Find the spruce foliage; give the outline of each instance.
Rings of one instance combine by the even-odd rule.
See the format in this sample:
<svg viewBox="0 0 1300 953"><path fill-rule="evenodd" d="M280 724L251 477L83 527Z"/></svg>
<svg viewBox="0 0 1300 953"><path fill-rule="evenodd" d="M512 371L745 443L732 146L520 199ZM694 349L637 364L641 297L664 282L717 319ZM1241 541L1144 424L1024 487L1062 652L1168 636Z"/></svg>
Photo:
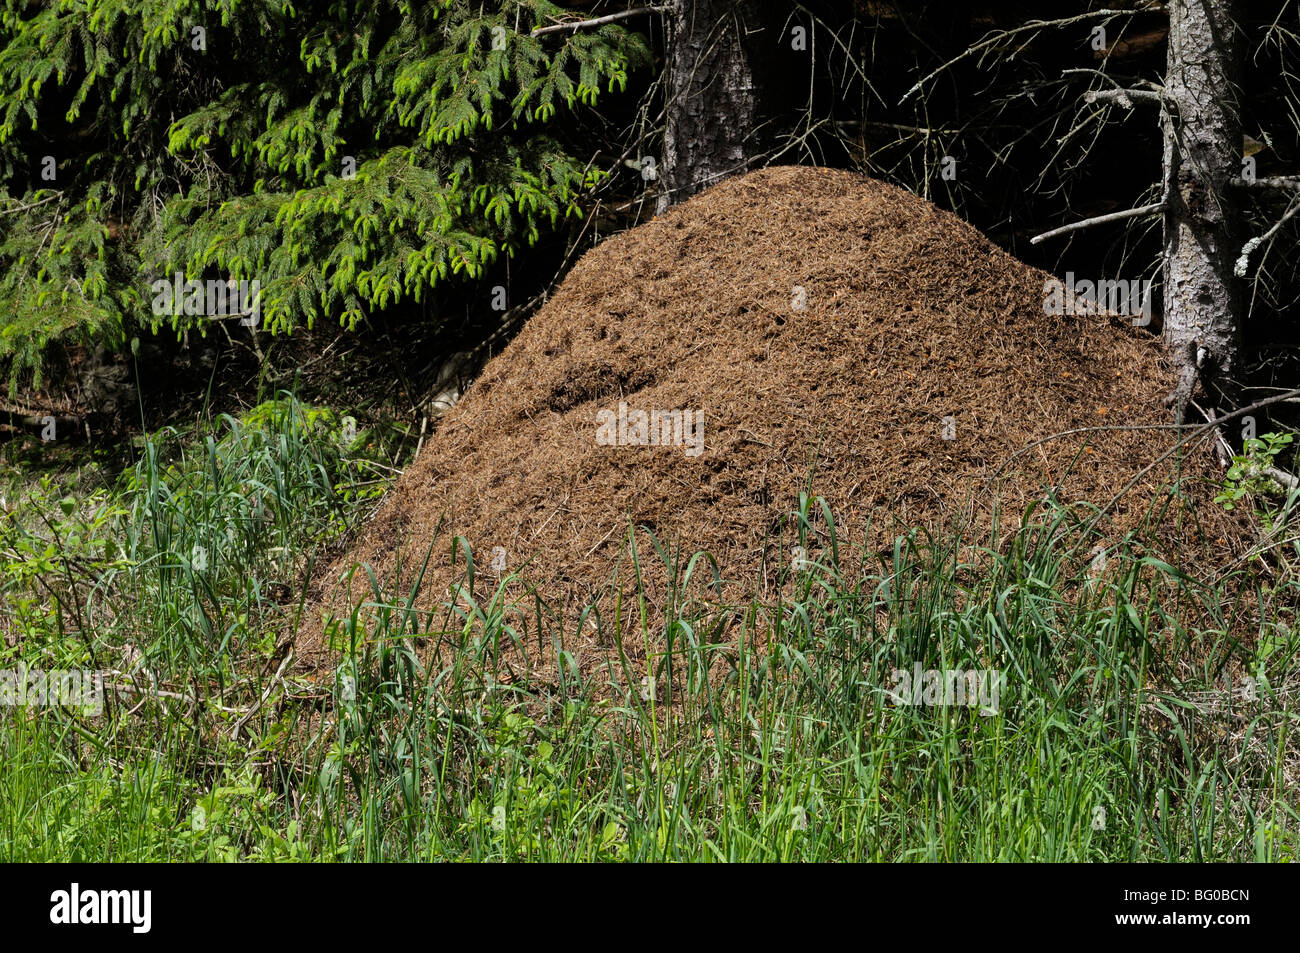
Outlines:
<svg viewBox="0 0 1300 953"><path fill-rule="evenodd" d="M259 281L262 326L279 332L327 318L353 326L373 310L424 297L439 282L478 277L498 257L516 255L575 210L575 199L600 176L573 131L602 95L621 90L651 56L644 37L619 25L531 37L532 28L557 21L568 11L547 0L133 0L0 0L0 359L9 364L11 386L27 370L39 380L42 355L53 341L123 343L141 329L205 327L206 317L154 313L152 283L182 272L186 279Z"/></svg>

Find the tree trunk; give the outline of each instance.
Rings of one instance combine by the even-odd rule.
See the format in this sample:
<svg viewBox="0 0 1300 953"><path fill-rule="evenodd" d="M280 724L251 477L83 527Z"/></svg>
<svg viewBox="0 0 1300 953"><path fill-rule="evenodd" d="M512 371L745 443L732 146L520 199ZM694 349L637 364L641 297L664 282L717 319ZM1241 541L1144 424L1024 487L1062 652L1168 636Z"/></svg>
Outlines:
<svg viewBox="0 0 1300 953"><path fill-rule="evenodd" d="M764 29L760 15L766 0L674 0L675 11L668 17L668 45L666 77L667 118L657 211L661 212L728 176L749 170L770 144L770 137L763 135L760 86L771 73L762 68L777 40L774 29Z"/></svg>
<svg viewBox="0 0 1300 953"><path fill-rule="evenodd" d="M1219 406L1231 399L1231 377L1237 370L1241 340L1240 290L1233 271L1236 254L1236 210L1228 182L1241 172L1241 127L1238 109L1238 40L1232 0L1170 0L1164 143L1165 204L1164 223L1164 336L1179 374L1179 384L1170 399L1181 423L1199 379L1211 406Z"/></svg>

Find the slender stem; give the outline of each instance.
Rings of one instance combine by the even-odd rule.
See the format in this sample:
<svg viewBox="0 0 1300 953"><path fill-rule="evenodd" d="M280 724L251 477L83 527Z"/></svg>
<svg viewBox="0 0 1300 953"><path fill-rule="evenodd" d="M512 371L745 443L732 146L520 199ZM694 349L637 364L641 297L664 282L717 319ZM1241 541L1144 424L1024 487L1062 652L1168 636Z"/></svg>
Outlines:
<svg viewBox="0 0 1300 953"><path fill-rule="evenodd" d="M549 26L536 28L532 30L530 35L534 37L544 34L563 31L572 31L606 24L641 14L667 12L672 8L668 6L645 6L586 20L565 22Z"/></svg>
<svg viewBox="0 0 1300 953"><path fill-rule="evenodd" d="M1086 93L1083 98L1085 103L1090 104L1101 102L1108 104L1116 104L1122 106L1126 109L1132 109L1135 103L1152 104L1158 105L1164 102L1164 98L1160 93L1146 90L1124 89L1114 89L1110 90L1097 90Z"/></svg>
<svg viewBox="0 0 1300 953"><path fill-rule="evenodd" d="M1108 214L1072 223L1041 234L1031 239L1031 244L1036 245L1050 238L1098 225L1130 218L1156 214L1164 211L1164 203L1160 202L1141 207Z"/></svg>
<svg viewBox="0 0 1300 953"><path fill-rule="evenodd" d="M0 214L12 214L30 210L46 203L62 197L64 192L59 191L36 202L0 210Z"/></svg>
<svg viewBox="0 0 1300 953"><path fill-rule="evenodd" d="M1290 190L1300 190L1300 176L1278 176L1254 179L1254 181L1248 181L1242 178L1235 178L1230 181L1230 185L1240 188L1252 188Z"/></svg>

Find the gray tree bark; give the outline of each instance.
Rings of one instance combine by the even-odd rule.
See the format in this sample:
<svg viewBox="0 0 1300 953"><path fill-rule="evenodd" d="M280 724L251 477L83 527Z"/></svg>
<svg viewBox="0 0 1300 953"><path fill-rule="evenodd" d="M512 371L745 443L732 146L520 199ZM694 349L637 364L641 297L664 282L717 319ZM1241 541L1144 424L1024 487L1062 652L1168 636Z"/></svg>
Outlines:
<svg viewBox="0 0 1300 953"><path fill-rule="evenodd" d="M1170 0L1164 141L1164 336L1180 378L1170 400L1181 423L1199 380L1212 407L1230 399L1241 348L1241 293L1233 269L1240 242L1237 238L1237 210L1229 182L1241 173L1241 126L1238 108L1239 41L1232 0Z"/></svg>
<svg viewBox="0 0 1300 953"><path fill-rule="evenodd" d="M657 208L658 213L733 174L749 170L769 146L760 114L762 83L773 78L764 74L765 47L777 43L774 29L764 27L762 15L766 0L674 0L674 11L667 16L668 40L666 79L667 117Z"/></svg>

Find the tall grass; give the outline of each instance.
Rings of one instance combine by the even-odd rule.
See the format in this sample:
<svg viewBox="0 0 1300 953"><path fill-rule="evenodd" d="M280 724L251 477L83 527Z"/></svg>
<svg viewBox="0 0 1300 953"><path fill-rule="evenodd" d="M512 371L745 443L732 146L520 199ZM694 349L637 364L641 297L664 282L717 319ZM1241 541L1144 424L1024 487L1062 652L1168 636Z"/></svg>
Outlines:
<svg viewBox="0 0 1300 953"><path fill-rule="evenodd" d="M46 486L46 517L5 523L7 624L14 638L0 665L84 665L109 670L110 705L98 719L71 708L14 708L0 716L0 857L9 860L291 859L296 860L1292 860L1297 846L1294 639L1280 619L1262 619L1246 641L1228 625L1249 587L1203 584L1144 554L1140 538L1111 540L1105 572L1076 556L1070 514L1055 506L1029 513L1012 545L973 554L954 540L903 532L891 552L844 571L829 505L807 496L790 520L802 541L815 520L830 542L828 558L789 569L785 598L721 605L696 598L711 569L641 530L628 534L634 577L663 568L674 581L665 605L644 612L644 593L580 620L611 647L603 665L585 669L509 578L486 590L466 548L466 583L436 612L415 613L415 594L373 576L371 611L341 621L341 665L325 677L296 674L282 655L311 555L358 511L342 492L374 478L331 421L286 398L249 421L227 419L196 441L170 431L147 442L137 468L113 490L60 506ZM997 670L1006 680L993 711L964 705L898 704L897 673L924 670ZM504 664L528 650L532 673ZM1198 605L1200 614L1169 611L1175 603ZM1244 691L1240 671L1259 677Z"/></svg>

